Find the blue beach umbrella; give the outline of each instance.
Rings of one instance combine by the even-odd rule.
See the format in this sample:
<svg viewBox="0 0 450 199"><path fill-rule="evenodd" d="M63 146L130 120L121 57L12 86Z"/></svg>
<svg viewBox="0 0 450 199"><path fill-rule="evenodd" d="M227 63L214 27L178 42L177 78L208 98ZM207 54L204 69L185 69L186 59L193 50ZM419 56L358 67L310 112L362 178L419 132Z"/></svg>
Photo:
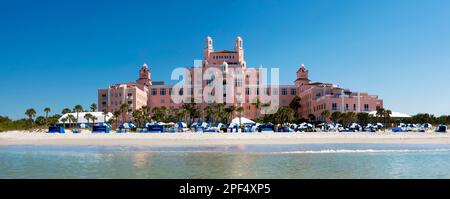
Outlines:
<svg viewBox="0 0 450 199"><path fill-rule="evenodd" d="M360 125L356 123L351 123L353 124L350 124L349 128L355 129L360 128L362 127Z"/></svg>
<svg viewBox="0 0 450 199"><path fill-rule="evenodd" d="M425 123L424 125L423 123L423 128L430 128L433 126L429 123Z"/></svg>
<svg viewBox="0 0 450 199"><path fill-rule="evenodd" d="M184 122L177 122L175 125L176 128L187 128L187 124Z"/></svg>

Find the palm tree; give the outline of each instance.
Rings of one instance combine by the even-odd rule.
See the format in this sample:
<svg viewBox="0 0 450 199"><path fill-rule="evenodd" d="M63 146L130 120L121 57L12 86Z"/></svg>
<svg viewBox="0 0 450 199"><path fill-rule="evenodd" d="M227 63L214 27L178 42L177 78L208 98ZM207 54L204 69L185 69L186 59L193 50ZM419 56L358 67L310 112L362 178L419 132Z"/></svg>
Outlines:
<svg viewBox="0 0 450 199"><path fill-rule="evenodd" d="M64 115L64 114L71 113L71 110L68 108L64 108L61 113Z"/></svg>
<svg viewBox="0 0 450 199"><path fill-rule="evenodd" d="M343 121L343 125L346 126L350 125L350 124L356 120L356 114L353 112L348 112L342 115L344 116L342 117Z"/></svg>
<svg viewBox="0 0 450 199"><path fill-rule="evenodd" d="M385 110L384 118L385 126L388 127L387 125L389 124L390 127L391 116L390 118L390 116L392 113L392 111L387 109L388 110Z"/></svg>
<svg viewBox="0 0 450 199"><path fill-rule="evenodd" d="M147 106L142 106L141 108L143 119L144 124L145 122L149 122L149 107Z"/></svg>
<svg viewBox="0 0 450 199"><path fill-rule="evenodd" d="M114 111L114 113L113 114L116 126L117 129L118 126L118 121L121 114L121 112L119 111Z"/></svg>
<svg viewBox="0 0 450 199"><path fill-rule="evenodd" d="M120 111L122 114L122 122L125 122L126 120L126 115L128 111L129 106L127 106L129 105L125 103L120 106Z"/></svg>
<svg viewBox="0 0 450 199"><path fill-rule="evenodd" d="M300 97L296 96L294 96L294 97L291 102L290 101L289 107L295 111L295 117L297 117L298 111L298 110L301 106L300 101L301 103L301 101Z"/></svg>
<svg viewBox="0 0 450 199"><path fill-rule="evenodd" d="M44 108L44 112L46 113L45 119L47 120L48 118L48 113L52 111L51 110L49 107L45 107L47 108Z"/></svg>
<svg viewBox="0 0 450 199"><path fill-rule="evenodd" d="M210 122L215 122L211 119L214 117L212 117L214 113L214 111L211 105L207 105L204 109L205 115L205 121Z"/></svg>
<svg viewBox="0 0 450 199"><path fill-rule="evenodd" d="M67 122L68 118L67 117L62 117L64 118L61 118L62 123L63 121L63 127L65 127L65 123Z"/></svg>
<svg viewBox="0 0 450 199"><path fill-rule="evenodd" d="M141 127L142 125L141 126L143 118L142 109L136 109L138 110L134 110L132 113L133 118L134 118L137 123L138 127Z"/></svg>
<svg viewBox="0 0 450 199"><path fill-rule="evenodd" d="M239 126L243 125L241 123L242 112L244 111L244 108L241 106L240 106L236 108L236 112L238 112L239 122Z"/></svg>
<svg viewBox="0 0 450 199"><path fill-rule="evenodd" d="M74 117L71 113L69 116L68 114L68 120L70 124L71 122L72 125L71 126L73 127L73 122L77 121L76 120L75 115Z"/></svg>
<svg viewBox="0 0 450 199"><path fill-rule="evenodd" d="M92 122L92 126L96 125L95 124L95 122L98 118L96 116L92 115L91 118Z"/></svg>
<svg viewBox="0 0 450 199"><path fill-rule="evenodd" d="M161 106L160 109L162 116L162 122L166 122L167 108L166 106Z"/></svg>
<svg viewBox="0 0 450 199"><path fill-rule="evenodd" d="M197 122L200 122L201 118L202 111L200 109L194 108L193 117L194 119L197 118Z"/></svg>
<svg viewBox="0 0 450 199"><path fill-rule="evenodd" d="M157 121L161 121L162 116L160 107L153 107L151 111L152 115L151 119Z"/></svg>
<svg viewBox="0 0 450 199"><path fill-rule="evenodd" d="M168 115L167 119L168 121L166 122L176 122L173 120L176 120L175 117L176 119L175 114L176 116L175 109L172 105L168 110L167 117Z"/></svg>
<svg viewBox="0 0 450 199"><path fill-rule="evenodd" d="M179 108L174 108L173 111L173 113L177 121L180 121L181 116L181 112Z"/></svg>
<svg viewBox="0 0 450 199"><path fill-rule="evenodd" d="M357 113L357 121L358 121L360 125L365 126L369 123L369 120L370 118L368 113L360 112L361 113Z"/></svg>
<svg viewBox="0 0 450 199"><path fill-rule="evenodd" d="M225 114L224 110L225 106L223 103L215 103L211 106L213 106L213 121L215 122L219 121L224 122L222 121L223 119Z"/></svg>
<svg viewBox="0 0 450 199"><path fill-rule="evenodd" d="M107 120L107 116L109 112L108 113L107 109L104 109L102 112L103 117L104 121L103 119L104 123L107 123L106 118Z"/></svg>
<svg viewBox="0 0 450 199"><path fill-rule="evenodd" d="M332 123L337 123L342 117L342 113L340 112L336 112L338 111L334 112L331 114L331 118L330 119L334 122Z"/></svg>
<svg viewBox="0 0 450 199"><path fill-rule="evenodd" d="M97 105L98 104L95 103L91 104L90 108L91 112L96 112L97 110Z"/></svg>
<svg viewBox="0 0 450 199"><path fill-rule="evenodd" d="M84 117L87 121L88 125L90 122L88 122L92 119L93 115L89 113L86 113L84 116Z"/></svg>
<svg viewBox="0 0 450 199"><path fill-rule="evenodd" d="M183 122L184 121L188 121L189 123L190 118L190 114L189 110L183 109L181 109L181 114Z"/></svg>
<svg viewBox="0 0 450 199"><path fill-rule="evenodd" d="M236 107L232 105L229 106L224 109L224 110L226 114L226 122L228 123L230 120L230 116L231 118L233 114L236 109Z"/></svg>
<svg viewBox="0 0 450 199"><path fill-rule="evenodd" d="M284 124L293 120L294 120L295 116L295 112L292 108L283 106L281 106L273 116L272 118L274 123L280 124Z"/></svg>
<svg viewBox="0 0 450 199"><path fill-rule="evenodd" d="M46 125L48 125L48 113L52 111L51 110L49 107L45 107L47 108L44 108L44 112L46 113L45 120Z"/></svg>
<svg viewBox="0 0 450 199"><path fill-rule="evenodd" d="M321 114L321 115L323 122L327 122L327 118L329 118L331 114L329 110L324 110Z"/></svg>
<svg viewBox="0 0 450 199"><path fill-rule="evenodd" d="M261 102L259 98L256 98L255 104L254 104L256 111L256 115L257 117L260 113L260 110L259 110L261 106Z"/></svg>
<svg viewBox="0 0 450 199"><path fill-rule="evenodd" d="M193 105L189 103L184 103L182 107L182 109L186 110L186 113L187 111L189 117L188 121L188 125L192 124L191 123L191 120L193 117L195 113L195 109Z"/></svg>
<svg viewBox="0 0 450 199"><path fill-rule="evenodd" d="M380 118L382 118L385 114L385 109L383 108L377 108L376 112L376 116Z"/></svg>
<svg viewBox="0 0 450 199"><path fill-rule="evenodd" d="M387 110L383 108L377 108L376 113L377 118L378 116L379 122L383 123L384 126L386 126L387 119L385 118L390 117L391 111L389 110Z"/></svg>
<svg viewBox="0 0 450 199"><path fill-rule="evenodd" d="M30 128L32 128L33 124L33 118L36 114L36 111L32 108L28 109L27 109L25 113L25 115L27 115L29 119L30 123Z"/></svg>
<svg viewBox="0 0 450 199"><path fill-rule="evenodd" d="M83 107L80 105L76 105L74 108L74 112L76 112L76 122L78 125L79 121L79 112L83 112Z"/></svg>

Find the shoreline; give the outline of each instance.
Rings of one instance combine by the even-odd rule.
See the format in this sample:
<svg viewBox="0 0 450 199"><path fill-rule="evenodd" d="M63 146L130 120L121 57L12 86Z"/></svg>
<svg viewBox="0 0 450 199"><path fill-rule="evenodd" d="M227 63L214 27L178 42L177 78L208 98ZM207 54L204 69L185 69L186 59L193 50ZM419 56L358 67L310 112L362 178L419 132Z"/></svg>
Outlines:
<svg viewBox="0 0 450 199"><path fill-rule="evenodd" d="M450 135L446 133L418 133L414 132L402 133L383 132L371 133L364 132L354 133L311 132L305 133L128 133L122 134L113 132L109 134L95 134L84 132L77 134L68 133L62 134L53 134L38 132L12 131L0 133L0 146L27 145L33 145L42 146L46 145L57 146L87 146L91 145L100 146L144 146L165 147L188 146L211 146L256 144L273 145L300 144L400 144L450 144Z"/></svg>

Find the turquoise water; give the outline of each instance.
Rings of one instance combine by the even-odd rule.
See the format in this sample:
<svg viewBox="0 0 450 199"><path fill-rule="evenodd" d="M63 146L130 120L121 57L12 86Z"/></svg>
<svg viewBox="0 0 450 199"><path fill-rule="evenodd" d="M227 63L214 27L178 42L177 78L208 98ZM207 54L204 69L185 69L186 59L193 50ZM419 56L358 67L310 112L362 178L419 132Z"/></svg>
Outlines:
<svg viewBox="0 0 450 199"><path fill-rule="evenodd" d="M14 146L0 147L0 178L450 178L450 145L387 145L365 144L312 144L310 145L247 145L212 147L180 147L160 148L138 147L105 147L91 146L85 147L31 146Z"/></svg>

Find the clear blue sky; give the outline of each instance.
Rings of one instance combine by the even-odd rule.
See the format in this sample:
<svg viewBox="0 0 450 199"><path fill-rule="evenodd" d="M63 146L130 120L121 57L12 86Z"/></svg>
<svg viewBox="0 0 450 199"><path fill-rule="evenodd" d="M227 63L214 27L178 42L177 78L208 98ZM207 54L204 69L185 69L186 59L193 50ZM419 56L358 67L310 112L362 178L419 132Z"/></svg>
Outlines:
<svg viewBox="0 0 450 199"><path fill-rule="evenodd" d="M192 65L194 59L201 59L203 55L204 38L208 35L213 36L215 49L232 49L235 36L240 35L243 39L248 66L263 66L280 67L282 84L291 84L299 64L303 63L310 69L310 78L315 81L333 82L343 87L378 95L384 99L385 106L391 110L409 113L427 112L435 114L450 114L450 1L446 0L358 0L273 1L267 0L181 1L40 1L2 0L0 5L0 114L21 119L26 108L33 107L41 114L44 107L48 106L58 113L64 108L80 104L86 107L97 100L97 89L116 83L136 80L139 66L145 62L149 63L153 80L169 80L171 71L175 67Z"/></svg>

